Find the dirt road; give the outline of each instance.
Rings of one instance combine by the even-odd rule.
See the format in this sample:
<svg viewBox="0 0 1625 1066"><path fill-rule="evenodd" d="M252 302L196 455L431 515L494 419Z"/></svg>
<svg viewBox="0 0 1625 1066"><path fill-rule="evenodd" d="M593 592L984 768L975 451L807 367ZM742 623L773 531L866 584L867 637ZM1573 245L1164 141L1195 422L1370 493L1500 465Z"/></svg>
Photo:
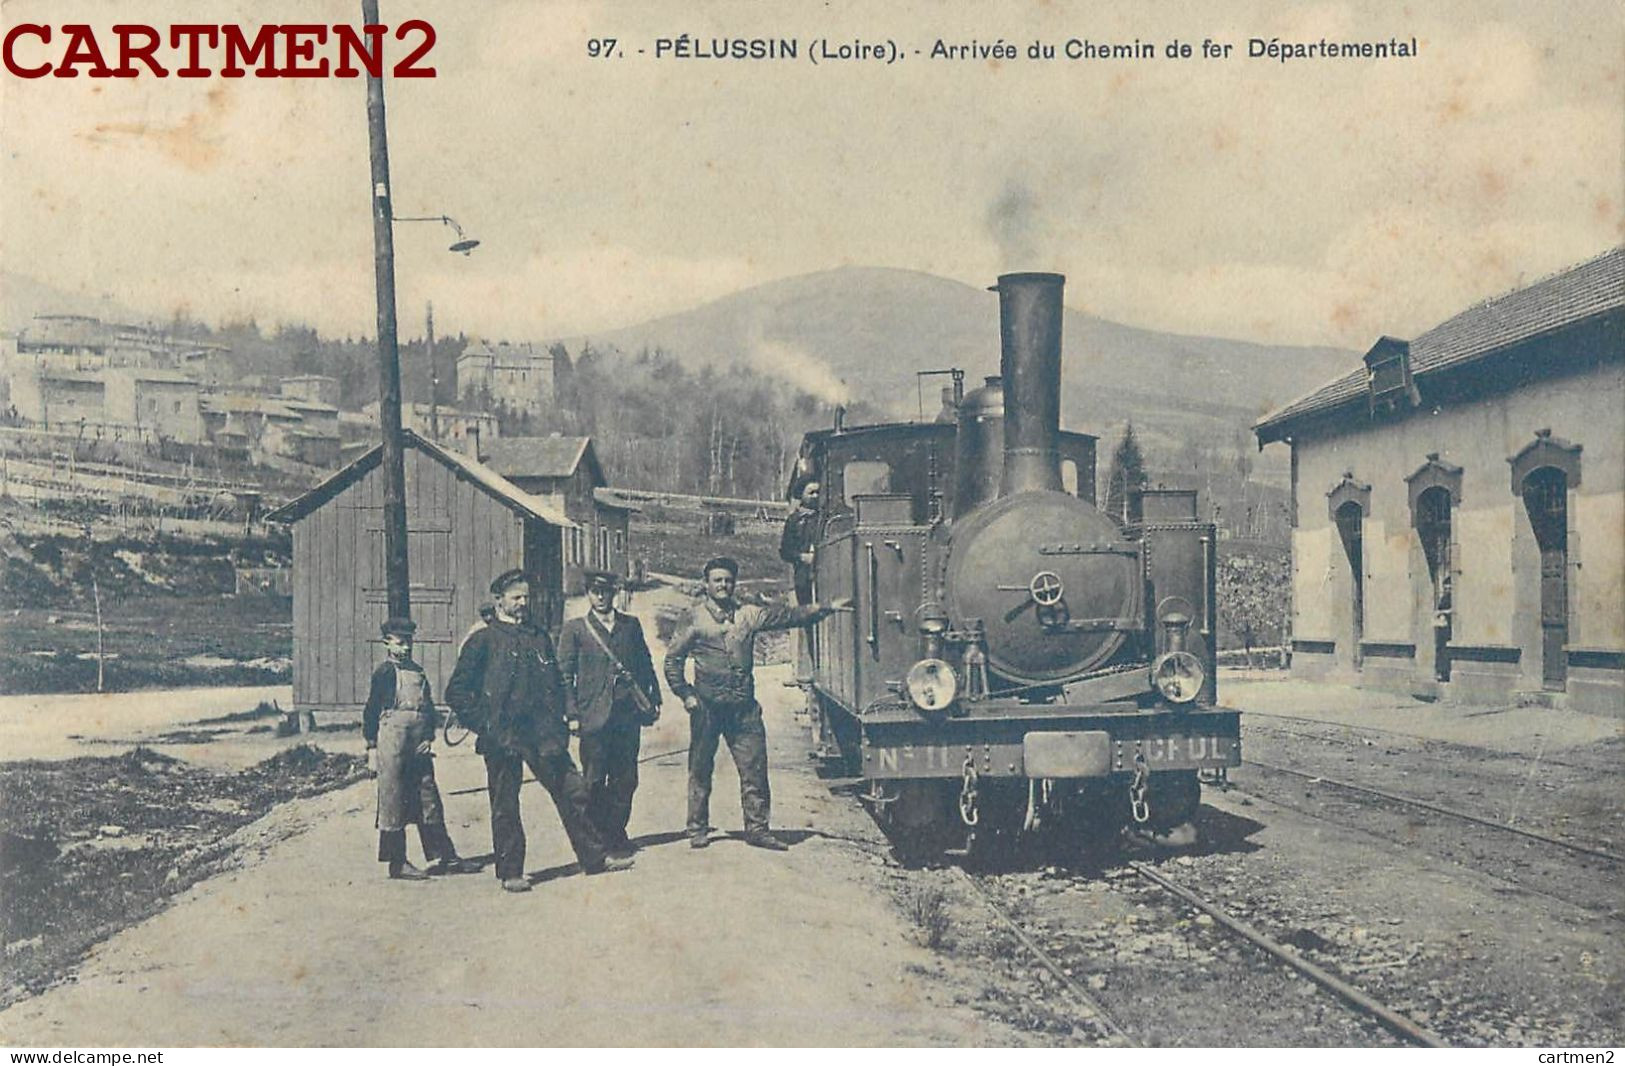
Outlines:
<svg viewBox="0 0 1625 1066"><path fill-rule="evenodd" d="M196 886L165 912L97 948L76 980L0 1013L0 1042L24 1045L735 1045L1008 1043L1009 1035L969 1008L948 1003L918 972L932 963L887 899L873 847L817 834L827 810L843 804L809 773L780 667L761 676L774 760L775 822L796 845L786 854L763 853L730 838L696 853L680 838L686 763L681 754L645 763L632 829L644 845L631 872L587 878L574 871L561 829L542 789L526 787L523 810L532 848L526 865L541 882L529 895L505 895L489 874L411 883L387 881L375 860L371 783L284 807L248 829L245 867ZM489 851L485 794L448 795L449 824L465 855ZM483 765L466 745L439 754L442 788L449 793L483 786ZM727 830L741 825L734 776L721 754L712 822ZM686 722L680 710L645 735L645 753L656 754L686 745Z"/></svg>
<svg viewBox="0 0 1625 1066"><path fill-rule="evenodd" d="M108 742L119 742L125 747L147 733L217 715L233 714L253 709L261 700L292 708L291 685L207 687L110 693L25 694L0 696L0 749L7 759L58 759L110 753Z"/></svg>

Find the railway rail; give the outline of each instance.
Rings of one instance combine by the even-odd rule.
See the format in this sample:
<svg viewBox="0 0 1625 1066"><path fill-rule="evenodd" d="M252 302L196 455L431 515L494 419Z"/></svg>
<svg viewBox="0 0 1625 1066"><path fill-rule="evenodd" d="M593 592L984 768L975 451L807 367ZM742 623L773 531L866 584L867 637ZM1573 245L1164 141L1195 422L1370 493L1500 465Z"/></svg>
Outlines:
<svg viewBox="0 0 1625 1066"><path fill-rule="evenodd" d="M1082 1011L1085 1021L1102 1030L1118 1043L1130 1046L1140 1046L1129 1035L1125 1027L1100 1001L1076 983L1065 969L1029 935L1020 926L976 878L957 865L954 869L958 876L986 906L1004 928L1011 932L1034 959L1057 979L1066 993Z"/></svg>
<svg viewBox="0 0 1625 1066"><path fill-rule="evenodd" d="M1378 734L1407 740L1450 744L1454 742L1427 735L1369 725L1327 721L1319 719L1265 712L1250 711L1245 714L1249 729L1262 725L1273 734L1308 740L1325 740L1325 734L1289 729L1275 724L1276 721L1296 722L1320 726L1326 729ZM1613 766L1568 761L1543 755L1539 761L1543 766L1556 767L1589 773L1612 772ZM1254 762L1249 756L1247 762Z"/></svg>
<svg viewBox="0 0 1625 1066"><path fill-rule="evenodd" d="M1354 1009L1376 1020L1395 1034L1419 1046L1439 1048L1448 1046L1442 1038L1413 1019L1383 1004L1372 996L1304 958L1284 944L1231 914L1215 903L1165 877L1144 862L1131 861L1128 865L1136 874L1191 906L1207 914L1231 933L1252 944L1332 994Z"/></svg>
<svg viewBox="0 0 1625 1066"><path fill-rule="evenodd" d="M1322 783L1354 793L1377 797L1390 802L1419 809L1465 821L1617 864L1625 864L1625 857L1608 851L1577 844L1548 835L1410 797L1345 781L1322 774L1297 770L1260 761L1250 757L1246 760L1248 765L1314 782Z"/></svg>
<svg viewBox="0 0 1625 1066"><path fill-rule="evenodd" d="M1234 915L1215 902L1170 879L1145 862L1129 861L1125 867L1181 904L1206 914L1228 933L1264 952L1272 959L1315 984L1359 1016L1373 1020L1403 1040L1418 1046L1440 1048L1449 1046L1442 1037L1414 1019L1390 1007L1363 990L1301 956L1298 952ZM1023 930L987 888L962 868L955 866L955 872L1038 964L1050 972L1081 1011L1084 1020L1107 1032L1115 1041L1138 1047L1124 1024L1098 999L1077 984L1056 959Z"/></svg>

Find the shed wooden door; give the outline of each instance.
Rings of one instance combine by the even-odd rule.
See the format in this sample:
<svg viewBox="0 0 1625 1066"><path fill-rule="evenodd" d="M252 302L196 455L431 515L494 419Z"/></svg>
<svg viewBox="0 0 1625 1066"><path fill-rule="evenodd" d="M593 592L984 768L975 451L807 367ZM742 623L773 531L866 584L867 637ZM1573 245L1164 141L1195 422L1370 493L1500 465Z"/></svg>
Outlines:
<svg viewBox="0 0 1625 1066"><path fill-rule="evenodd" d="M450 521L446 516L409 515L408 536L409 597L413 620L417 623L414 657L424 667L438 697L455 664L454 585ZM368 572L361 593L372 623L368 641L378 642L377 624L382 622L388 609L383 532L380 512L378 521L370 521L366 529ZM379 647L373 659L377 662L383 653Z"/></svg>

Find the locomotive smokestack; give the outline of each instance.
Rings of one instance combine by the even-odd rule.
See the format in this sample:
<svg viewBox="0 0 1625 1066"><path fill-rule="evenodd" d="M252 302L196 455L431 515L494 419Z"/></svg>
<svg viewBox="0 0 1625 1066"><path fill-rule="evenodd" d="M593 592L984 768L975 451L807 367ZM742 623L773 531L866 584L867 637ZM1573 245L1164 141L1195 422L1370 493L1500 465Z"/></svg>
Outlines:
<svg viewBox="0 0 1625 1066"><path fill-rule="evenodd" d="M1001 368L1005 394L1004 441L1004 467L1000 496L1031 490L1063 491L1059 467L1058 439L1064 275L1049 273L1002 274L993 290L1000 294Z"/></svg>

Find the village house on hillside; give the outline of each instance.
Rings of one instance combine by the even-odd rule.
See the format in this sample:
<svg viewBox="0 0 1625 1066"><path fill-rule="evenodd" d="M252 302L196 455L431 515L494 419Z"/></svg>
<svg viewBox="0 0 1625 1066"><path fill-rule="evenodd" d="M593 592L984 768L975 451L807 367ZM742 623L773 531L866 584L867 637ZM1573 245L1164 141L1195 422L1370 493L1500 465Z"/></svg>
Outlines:
<svg viewBox="0 0 1625 1066"><path fill-rule="evenodd" d="M106 323L91 316L41 314L4 343L4 368L9 415L40 428L79 432L89 430L118 439L165 440L196 444L205 438L196 368L217 347L177 338L147 327Z"/></svg>
<svg viewBox="0 0 1625 1066"><path fill-rule="evenodd" d="M494 414L444 405L416 402L402 405L401 418L403 427L437 443L468 455L475 455L478 443L494 441L499 435L498 420ZM379 403L375 400L364 406L359 416L349 422L363 436L369 440L377 437Z"/></svg>
<svg viewBox="0 0 1625 1066"><path fill-rule="evenodd" d="M442 693L454 667L460 639L489 601L489 583L502 572L520 567L533 577L533 614L556 631L563 616L562 542L576 527L552 501L531 494L481 464L406 431L404 439L411 611L417 625L415 653L437 694ZM293 528L293 672L295 708L300 711L358 711L366 701L372 669L384 658L379 630L388 610L383 537L383 474L380 444L267 517Z"/></svg>
<svg viewBox="0 0 1625 1066"><path fill-rule="evenodd" d="M333 376L318 374L285 375L280 382L280 393L284 396L311 401L337 408L340 403L340 381Z"/></svg>
<svg viewBox="0 0 1625 1066"><path fill-rule="evenodd" d="M484 463L526 491L555 502L578 527L569 533L563 546L567 585L573 591L580 589L582 570L587 568L608 570L627 575L630 507L617 501L606 491L608 484L589 437L550 436L546 437L505 437L491 442L481 453Z"/></svg>
<svg viewBox="0 0 1625 1066"><path fill-rule="evenodd" d="M554 408L557 402L560 368L551 352L528 343L491 342L473 339L456 359L456 376L459 398L473 398L481 403L500 404L518 414L539 415Z"/></svg>
<svg viewBox="0 0 1625 1066"><path fill-rule="evenodd" d="M1625 248L1619 248L1533 285L1470 308L1412 340L1382 337L1349 373L1264 418L1254 428L1261 445L1284 441L1291 449L1293 514L1294 674L1351 677L1363 685L1469 701L1504 702L1520 696L1566 703L1571 708L1625 716L1625 398Z"/></svg>
<svg viewBox="0 0 1625 1066"><path fill-rule="evenodd" d="M294 392L272 397L251 391L218 389L205 394L201 407L207 440L235 457L275 466L281 460L329 470L340 463L340 413L337 407L302 395L308 390L296 388Z"/></svg>

